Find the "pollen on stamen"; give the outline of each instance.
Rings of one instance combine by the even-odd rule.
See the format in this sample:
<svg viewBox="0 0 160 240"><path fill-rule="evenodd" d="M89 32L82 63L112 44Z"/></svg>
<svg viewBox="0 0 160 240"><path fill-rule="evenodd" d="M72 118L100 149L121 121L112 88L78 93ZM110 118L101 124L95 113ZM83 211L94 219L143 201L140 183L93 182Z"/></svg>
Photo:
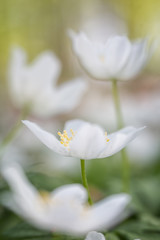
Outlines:
<svg viewBox="0 0 160 240"><path fill-rule="evenodd" d="M40 191L39 194L39 198L41 202L45 203L49 203L51 201L50 194L46 191Z"/></svg>
<svg viewBox="0 0 160 240"><path fill-rule="evenodd" d="M75 134L73 130L74 129L70 129L70 131L73 137L74 135L75 137Z"/></svg>
<svg viewBox="0 0 160 240"><path fill-rule="evenodd" d="M108 135L106 131L105 134L106 142L109 142L111 140L106 136Z"/></svg>
<svg viewBox="0 0 160 240"><path fill-rule="evenodd" d="M70 129L71 135L73 136L69 137L67 131L65 130L62 132L64 133L58 132L58 134L60 137L60 143L66 147L70 148L69 147L70 141L72 140L75 135L74 131L72 130L74 129Z"/></svg>

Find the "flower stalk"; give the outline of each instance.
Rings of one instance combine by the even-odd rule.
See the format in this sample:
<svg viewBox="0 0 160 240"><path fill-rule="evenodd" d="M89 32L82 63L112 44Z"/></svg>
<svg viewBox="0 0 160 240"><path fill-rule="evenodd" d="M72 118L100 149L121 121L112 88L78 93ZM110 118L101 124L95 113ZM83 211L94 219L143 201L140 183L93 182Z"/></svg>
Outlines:
<svg viewBox="0 0 160 240"><path fill-rule="evenodd" d="M115 80L116 79L112 80L112 92L115 108L117 120L117 125L118 129L120 129L124 127L124 124L121 109L119 96L118 91L117 81ZM129 185L130 178L129 161L127 153L125 149L123 149L121 150L122 162L122 172L123 190L125 192L129 192Z"/></svg>
<svg viewBox="0 0 160 240"><path fill-rule="evenodd" d="M90 194L88 186L88 181L87 180L86 173L85 160L81 159L80 161L81 163L81 172L82 180L83 184L87 191L88 195L88 201L89 205L92 205L93 204Z"/></svg>

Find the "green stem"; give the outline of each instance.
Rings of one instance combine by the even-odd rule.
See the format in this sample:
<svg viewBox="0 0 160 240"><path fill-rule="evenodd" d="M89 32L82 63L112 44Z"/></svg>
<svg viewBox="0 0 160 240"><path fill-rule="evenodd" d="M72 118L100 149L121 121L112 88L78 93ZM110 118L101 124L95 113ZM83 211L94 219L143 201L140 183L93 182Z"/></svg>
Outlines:
<svg viewBox="0 0 160 240"><path fill-rule="evenodd" d="M116 112L117 121L118 129L120 129L124 127L123 119L121 111L120 102L118 91L117 81L115 80L113 80L112 83L112 93L114 101L115 108Z"/></svg>
<svg viewBox="0 0 160 240"><path fill-rule="evenodd" d="M22 125L21 120L25 118L27 117L25 116L27 116L29 112L28 109L24 109L21 114L19 119L16 124L15 124L6 136L2 141L0 144L0 154L2 154L5 149L11 142L13 140L17 133L20 129Z"/></svg>
<svg viewBox="0 0 160 240"><path fill-rule="evenodd" d="M120 129L124 127L124 124L122 115L121 111L120 102L118 91L117 81L116 80L112 80L112 93L114 101L115 108L116 112L117 121L118 129ZM123 149L121 150L122 162L123 172L122 172L123 190L125 192L129 192L130 173L129 168L129 161L127 153L125 149Z"/></svg>
<svg viewBox="0 0 160 240"><path fill-rule="evenodd" d="M88 202L91 206L93 204L92 201L89 190L88 185L86 174L85 162L86 161L82 159L80 160L81 162L81 170L82 180L83 184L87 191L88 195Z"/></svg>

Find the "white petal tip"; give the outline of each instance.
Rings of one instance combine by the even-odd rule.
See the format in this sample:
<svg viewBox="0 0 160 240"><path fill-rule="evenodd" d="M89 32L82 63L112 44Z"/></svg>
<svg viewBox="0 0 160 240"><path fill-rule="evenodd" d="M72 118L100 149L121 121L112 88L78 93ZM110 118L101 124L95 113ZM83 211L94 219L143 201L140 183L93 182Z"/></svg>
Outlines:
<svg viewBox="0 0 160 240"><path fill-rule="evenodd" d="M27 126L33 125L35 123L33 123L28 120L22 120L22 123Z"/></svg>
<svg viewBox="0 0 160 240"><path fill-rule="evenodd" d="M127 194L124 193L116 195L118 196L120 201L124 202L125 206L126 205L131 201L131 196Z"/></svg>
<svg viewBox="0 0 160 240"><path fill-rule="evenodd" d="M105 240L105 238L103 234L95 231L92 231L88 233L85 239L86 240Z"/></svg>
<svg viewBox="0 0 160 240"><path fill-rule="evenodd" d="M28 120L22 120L21 122L26 126L28 127L32 125L33 123Z"/></svg>

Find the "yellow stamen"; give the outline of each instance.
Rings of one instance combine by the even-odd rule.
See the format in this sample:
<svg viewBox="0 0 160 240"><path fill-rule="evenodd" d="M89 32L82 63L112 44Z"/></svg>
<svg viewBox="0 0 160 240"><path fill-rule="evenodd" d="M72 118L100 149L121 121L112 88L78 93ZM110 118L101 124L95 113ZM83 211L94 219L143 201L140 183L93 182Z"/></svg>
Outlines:
<svg viewBox="0 0 160 240"><path fill-rule="evenodd" d="M39 194L40 198L42 202L47 203L51 201L50 194L46 191L40 191Z"/></svg>
<svg viewBox="0 0 160 240"><path fill-rule="evenodd" d="M72 130L74 129L70 129L71 135L73 136L69 137L67 131L65 130L62 132L64 133L58 132L58 134L60 137L60 143L66 147L70 148L69 147L70 141L72 140L75 135L74 131Z"/></svg>
<svg viewBox="0 0 160 240"><path fill-rule="evenodd" d="M69 145L72 140L74 137L76 132L73 131L73 129L70 129L71 135L73 136L69 137L67 131L65 130L62 132L64 133L58 132L58 134L60 137L60 143L69 149ZM107 136L107 132L105 132L105 136L106 142L109 142L110 141L108 137Z"/></svg>
<svg viewBox="0 0 160 240"><path fill-rule="evenodd" d="M105 132L106 143L107 142L109 142L109 138L107 136L107 132Z"/></svg>
<svg viewBox="0 0 160 240"><path fill-rule="evenodd" d="M73 138L75 135L74 131L72 130L74 129L70 129L70 131L72 135Z"/></svg>

